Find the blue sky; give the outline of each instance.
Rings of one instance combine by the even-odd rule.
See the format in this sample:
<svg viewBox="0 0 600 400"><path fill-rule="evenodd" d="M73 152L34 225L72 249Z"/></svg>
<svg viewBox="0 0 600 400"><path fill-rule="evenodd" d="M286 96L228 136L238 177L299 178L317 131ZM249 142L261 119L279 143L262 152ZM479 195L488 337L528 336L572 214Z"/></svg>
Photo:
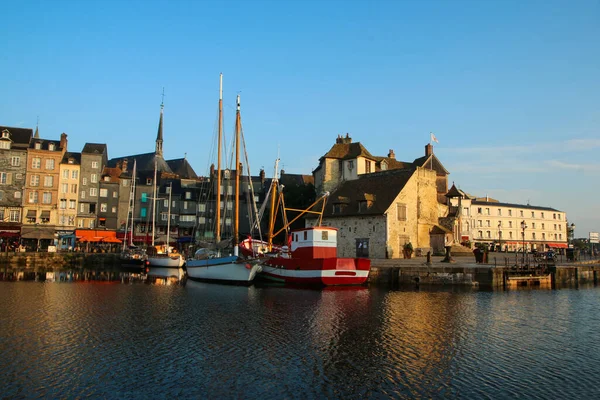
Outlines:
<svg viewBox="0 0 600 400"><path fill-rule="evenodd" d="M57 140L63 131L69 135L69 151L80 151L85 142L106 142L110 157L153 151L162 90L165 86L165 158L181 158L185 153L198 174L205 174L216 121L219 72L224 74L225 130L232 135L236 94L241 93L243 122L252 172L264 167L269 175L278 152L286 172L310 174L339 134L348 132L374 155L384 155L393 148L398 159L407 161L422 156L432 130L439 141L434 151L451 174L449 179L468 193L491 196L502 201L553 207L567 212L579 238L600 229L599 151L600 147L600 3L596 1L288 1L69 1L0 1L2 28L0 35L0 125L34 127L39 115L41 137Z"/></svg>

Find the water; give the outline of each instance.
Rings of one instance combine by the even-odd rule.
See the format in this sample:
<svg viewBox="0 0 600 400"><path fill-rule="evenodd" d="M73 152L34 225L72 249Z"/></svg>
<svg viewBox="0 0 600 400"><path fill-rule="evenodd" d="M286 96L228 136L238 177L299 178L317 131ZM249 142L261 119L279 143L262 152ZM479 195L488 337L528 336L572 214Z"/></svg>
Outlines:
<svg viewBox="0 0 600 400"><path fill-rule="evenodd" d="M261 398L312 399L329 398L494 398L600 398L600 289L519 291L511 292L395 291L373 288L311 290L276 287L234 287L188 282L187 287L133 284L0 282L0 397L7 398Z"/></svg>

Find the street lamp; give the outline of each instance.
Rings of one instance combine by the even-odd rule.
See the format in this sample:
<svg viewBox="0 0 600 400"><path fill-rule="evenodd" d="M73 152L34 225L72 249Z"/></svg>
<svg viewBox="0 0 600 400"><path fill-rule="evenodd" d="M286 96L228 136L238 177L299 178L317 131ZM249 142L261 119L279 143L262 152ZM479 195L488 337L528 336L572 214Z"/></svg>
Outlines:
<svg viewBox="0 0 600 400"><path fill-rule="evenodd" d="M570 226L571 230L571 243L569 244L573 245L574 239L574 230L576 226L573 222Z"/></svg>
<svg viewBox="0 0 600 400"><path fill-rule="evenodd" d="M527 227L527 225L525 221L523 220L521 223L522 232L523 244L523 265L525 265L525 230Z"/></svg>
<svg viewBox="0 0 600 400"><path fill-rule="evenodd" d="M499 252L503 251L502 250L502 241L501 243L502 236L501 238L502 234L501 230L502 223L500 220L498 223L498 236Z"/></svg>

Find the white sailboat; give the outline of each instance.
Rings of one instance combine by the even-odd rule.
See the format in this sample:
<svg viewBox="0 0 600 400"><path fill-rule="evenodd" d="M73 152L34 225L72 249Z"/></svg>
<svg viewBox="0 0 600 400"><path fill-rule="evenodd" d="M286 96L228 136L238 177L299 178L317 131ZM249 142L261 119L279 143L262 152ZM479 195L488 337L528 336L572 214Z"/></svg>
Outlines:
<svg viewBox="0 0 600 400"><path fill-rule="evenodd" d="M157 195L157 165L155 160L153 186L152 221L152 242L153 254L148 254L148 277L168 279L173 277L179 280L184 277L183 267L185 260L181 254L171 252L171 247L169 244L171 200L172 184L170 184L169 189L167 232L166 244L161 251L156 249L154 240L155 236L156 203ZM163 106L161 103L161 119L162 121Z"/></svg>
<svg viewBox="0 0 600 400"><path fill-rule="evenodd" d="M141 271L145 267L146 257L145 249L138 247L133 244L133 238L135 230L134 223L135 199L136 175L136 160L134 160L132 175L132 182L129 197L129 201L128 212L125 227L125 235L123 239L123 246L120 258L121 266L125 268L130 268L136 271ZM129 232L129 239L127 236Z"/></svg>
<svg viewBox="0 0 600 400"><path fill-rule="evenodd" d="M239 148L241 127L240 106L240 95L237 96L235 140L236 156L235 201L233 243L233 254L225 255L218 253L212 253L203 248L196 252L193 258L186 261L187 274L190 279L194 280L235 284L251 284L256 275L262 268L257 261L244 259L238 256L239 224L239 202L240 194L239 181L240 177ZM220 229L221 211L220 203L221 181L221 151L222 129L222 73L220 79L218 127L217 187L216 194L216 214L215 243L219 243L221 239Z"/></svg>

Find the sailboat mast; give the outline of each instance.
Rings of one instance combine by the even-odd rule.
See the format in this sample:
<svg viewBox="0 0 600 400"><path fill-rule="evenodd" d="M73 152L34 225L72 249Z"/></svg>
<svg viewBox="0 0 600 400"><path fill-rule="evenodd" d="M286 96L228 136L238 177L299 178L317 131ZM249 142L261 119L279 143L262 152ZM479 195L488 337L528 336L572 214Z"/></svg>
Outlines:
<svg viewBox="0 0 600 400"><path fill-rule="evenodd" d="M132 191L131 198L132 196L131 209L131 227L130 242L130 246L133 246L134 224L135 199L136 177L136 161L138 161L134 159L134 163L132 175Z"/></svg>
<svg viewBox="0 0 600 400"><path fill-rule="evenodd" d="M216 216L215 239L216 243L219 243L221 238L220 225L221 212L220 208L221 184L221 152L222 130L222 101L223 103L222 94L222 72L220 75L219 106L218 119L218 152L217 169L217 173L216 204Z"/></svg>
<svg viewBox="0 0 600 400"><path fill-rule="evenodd" d="M170 236L170 223L171 217L170 213L172 193L172 181L169 185L168 209L168 213L167 217L168 217L167 225L167 229L166 250L166 254L169 255L170 251L170 246L169 242Z"/></svg>
<svg viewBox="0 0 600 400"><path fill-rule="evenodd" d="M154 248L155 242L155 221L156 207L157 187L156 183L157 175L157 163L155 158L154 174L153 185L153 193L152 214L152 235L151 244Z"/></svg>
<svg viewBox="0 0 600 400"><path fill-rule="evenodd" d="M274 226L275 222L275 198L278 193L278 180L277 175L279 159L276 159L274 173L272 180L270 206L269 230L268 235L268 246L270 252L272 250Z"/></svg>
<svg viewBox="0 0 600 400"><path fill-rule="evenodd" d="M240 96L238 93L237 97L236 120L236 124L235 128L236 132L235 144L236 148L236 156L235 154L236 162L235 195L234 232L233 242L235 255L237 253L237 246L239 243L239 210L240 188L240 177L241 171L239 159L239 154L240 134L241 128L240 105Z"/></svg>

